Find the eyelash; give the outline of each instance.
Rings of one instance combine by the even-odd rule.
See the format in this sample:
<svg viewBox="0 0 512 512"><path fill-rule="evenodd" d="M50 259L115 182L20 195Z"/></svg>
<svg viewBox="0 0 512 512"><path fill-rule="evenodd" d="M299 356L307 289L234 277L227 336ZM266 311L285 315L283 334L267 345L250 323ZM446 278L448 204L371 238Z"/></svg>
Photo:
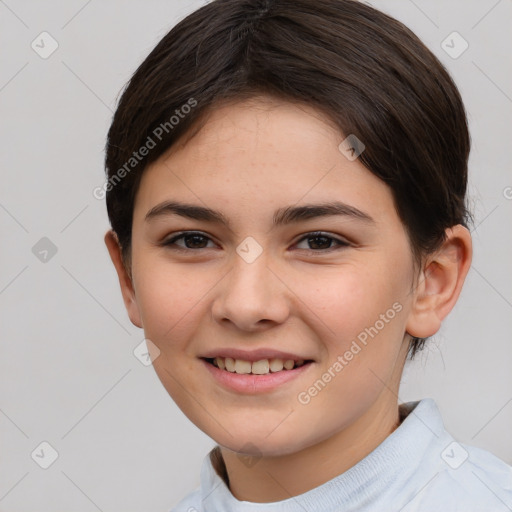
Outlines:
<svg viewBox="0 0 512 512"><path fill-rule="evenodd" d="M311 251L318 253L329 253L351 245L343 240L331 236L324 232L318 232L320 231L308 233L299 240L297 244L305 240L313 238L325 238L334 241L337 245L337 247L330 247L327 249L308 249ZM199 248L197 249L180 247L175 245L176 240L185 239L186 237L199 236L206 239L211 240L208 236L200 232L192 231L187 231L175 236L168 240L164 241L161 245L175 251L182 252L198 251L202 249L209 249L207 248ZM309 250L307 249L299 249L302 250Z"/></svg>

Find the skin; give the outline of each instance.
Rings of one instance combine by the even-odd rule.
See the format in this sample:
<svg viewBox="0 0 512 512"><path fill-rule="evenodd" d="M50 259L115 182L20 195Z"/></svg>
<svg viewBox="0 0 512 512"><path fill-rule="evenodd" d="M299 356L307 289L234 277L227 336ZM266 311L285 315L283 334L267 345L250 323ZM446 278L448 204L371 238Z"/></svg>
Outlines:
<svg viewBox="0 0 512 512"><path fill-rule="evenodd" d="M345 137L328 119L311 107L260 97L216 108L198 133L180 142L145 170L135 200L129 273L123 264L116 236L109 230L104 239L118 274L123 297L130 319L161 352L152 364L163 385L189 419L220 445L232 494L241 501L276 502L305 492L344 472L376 448L398 425L398 390L410 336L427 337L435 334L456 302L471 262L471 236L462 225L449 228L444 245L416 268L406 230L396 213L390 188L356 160L350 161L337 148ZM215 347L244 349L273 348L302 355L314 361L305 373L271 392L245 395L220 387L198 357ZM323 375L364 329L374 325L397 301L402 308L307 405L296 398ZM273 228L273 212L279 208L340 200L373 218L370 223L350 216L325 216ZM148 210L167 200L181 201L218 210L231 222L230 228L218 223L169 215L144 221ZM248 264L235 250L248 235L254 238L263 249L260 257ZM162 244L184 230L200 231L204 238L176 240L182 252ZM329 239L307 239L308 232L321 231ZM334 240L348 243L339 247Z"/></svg>

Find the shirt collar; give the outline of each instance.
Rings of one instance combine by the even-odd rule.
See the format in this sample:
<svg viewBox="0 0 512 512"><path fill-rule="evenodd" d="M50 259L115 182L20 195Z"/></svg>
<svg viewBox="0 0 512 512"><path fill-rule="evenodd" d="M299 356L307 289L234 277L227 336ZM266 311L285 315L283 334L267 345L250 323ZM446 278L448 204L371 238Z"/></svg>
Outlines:
<svg viewBox="0 0 512 512"><path fill-rule="evenodd" d="M320 509L324 512L339 511L341 505L347 506L346 510L356 510L373 497L389 492L391 487L400 489L416 470L430 447L446 434L440 413L433 399L426 398L420 401L408 402L400 405L400 415L405 417L401 424L378 446L368 455L348 470L327 482L300 495L277 502L267 503L255 503L236 499L212 466L209 455L205 457L201 471L201 498L205 511L221 510L225 512L301 512Z"/></svg>

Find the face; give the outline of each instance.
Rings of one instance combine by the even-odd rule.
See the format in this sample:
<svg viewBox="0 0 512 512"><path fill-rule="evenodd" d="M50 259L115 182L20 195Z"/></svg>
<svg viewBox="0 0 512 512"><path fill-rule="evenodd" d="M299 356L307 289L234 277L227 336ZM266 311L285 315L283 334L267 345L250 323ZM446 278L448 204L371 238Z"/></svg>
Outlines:
<svg viewBox="0 0 512 512"><path fill-rule="evenodd" d="M267 455L290 454L318 443L345 429L382 400L388 386L396 387L402 369L408 317L411 310L414 269L411 248L403 225L397 215L390 189L356 160L349 159L338 147L345 137L324 116L309 107L260 98L215 109L203 128L184 144L177 144L144 172L135 201L132 237L132 266L133 300L128 308L132 321L144 329L145 335L160 351L153 365L167 391L191 421L222 446L237 451L250 444Z"/></svg>

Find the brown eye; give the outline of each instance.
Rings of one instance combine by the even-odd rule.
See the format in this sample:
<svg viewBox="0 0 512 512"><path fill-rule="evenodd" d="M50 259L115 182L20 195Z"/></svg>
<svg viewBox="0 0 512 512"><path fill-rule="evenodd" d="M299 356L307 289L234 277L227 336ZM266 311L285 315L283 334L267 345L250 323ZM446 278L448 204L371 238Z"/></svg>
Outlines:
<svg viewBox="0 0 512 512"><path fill-rule="evenodd" d="M178 250L189 250L209 248L205 246L211 239L205 235L201 233L195 232L184 232L166 241L162 245L170 248ZM184 246L176 243L179 240L183 240Z"/></svg>
<svg viewBox="0 0 512 512"><path fill-rule="evenodd" d="M314 233L309 233L298 242L306 241L308 247L299 248L302 249L326 252L350 245L344 241L321 232L316 232Z"/></svg>

